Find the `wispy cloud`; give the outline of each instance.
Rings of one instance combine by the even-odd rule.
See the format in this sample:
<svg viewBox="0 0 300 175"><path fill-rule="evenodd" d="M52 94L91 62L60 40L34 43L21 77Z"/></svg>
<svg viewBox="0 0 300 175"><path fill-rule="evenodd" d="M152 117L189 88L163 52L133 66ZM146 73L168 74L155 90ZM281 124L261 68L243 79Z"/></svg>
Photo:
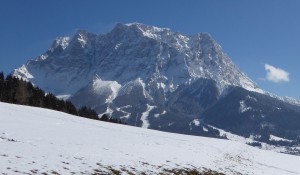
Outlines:
<svg viewBox="0 0 300 175"><path fill-rule="evenodd" d="M289 82L290 80L289 76L289 72L286 71L280 68L277 68L271 65L267 64L265 64L266 76L266 80L276 83L285 82Z"/></svg>

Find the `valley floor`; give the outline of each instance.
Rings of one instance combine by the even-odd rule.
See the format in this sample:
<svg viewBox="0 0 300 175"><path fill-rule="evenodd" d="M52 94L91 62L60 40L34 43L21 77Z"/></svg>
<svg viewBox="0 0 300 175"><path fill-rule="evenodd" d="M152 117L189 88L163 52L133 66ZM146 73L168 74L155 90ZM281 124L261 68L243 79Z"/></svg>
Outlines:
<svg viewBox="0 0 300 175"><path fill-rule="evenodd" d="M210 170L227 174L250 174L291 175L300 174L300 156L295 156L257 149L235 141L192 136L168 133L123 125L119 125L91 120L74 116L59 112L38 108L0 103L0 173L5 174L100 174L106 173L125 174L158 174L162 172L172 174L169 170L182 169L196 170L200 172Z"/></svg>

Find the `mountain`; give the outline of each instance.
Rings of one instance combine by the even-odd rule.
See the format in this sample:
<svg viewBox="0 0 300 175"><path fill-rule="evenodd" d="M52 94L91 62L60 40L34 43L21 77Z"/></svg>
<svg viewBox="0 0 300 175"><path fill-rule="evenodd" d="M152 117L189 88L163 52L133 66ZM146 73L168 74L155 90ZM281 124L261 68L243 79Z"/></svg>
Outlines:
<svg viewBox="0 0 300 175"><path fill-rule="evenodd" d="M298 145L300 140L300 127L299 129L300 119L299 115L300 107L296 106L263 94L253 92L237 87L225 97L221 99L212 107L203 113L203 120L208 123L216 127L221 128L236 134L241 135L247 138L256 138L256 140L267 143L277 145L286 145L284 146ZM285 139L277 142L271 139L272 135L278 136Z"/></svg>
<svg viewBox="0 0 300 175"><path fill-rule="evenodd" d="M31 82L44 90L55 94L59 97L70 100L78 107L85 105L92 107L101 115L105 113L115 118L119 118L130 125L159 130L186 134L222 137L219 132L214 126L239 135L260 137L265 133L283 138L287 137L298 144L300 127L300 109L298 101L291 99L278 97L262 90L248 77L238 69L226 54L222 51L221 46L216 43L209 34L201 33L189 36L174 32L167 28L159 28L137 23L130 24L118 24L107 34L97 35L80 29L72 38L64 37L56 39L48 51L35 59L29 61L19 68L14 70L13 75ZM249 98L256 98L256 102L250 102L243 94L249 94ZM271 111L277 107L281 108L281 112ZM290 129L290 122L294 123ZM256 129L261 127L266 129ZM233 112L234 116L229 111Z"/></svg>
<svg viewBox="0 0 300 175"><path fill-rule="evenodd" d="M4 174L161 174L186 174L182 172L201 172L211 170L226 174L259 175L263 174L282 175L300 174L300 170L299 165L300 157L263 150L257 149L241 143L227 140L168 133L123 125L119 125L101 122L46 109L2 103L0 103L0 148L1 152L0 157L0 171Z"/></svg>

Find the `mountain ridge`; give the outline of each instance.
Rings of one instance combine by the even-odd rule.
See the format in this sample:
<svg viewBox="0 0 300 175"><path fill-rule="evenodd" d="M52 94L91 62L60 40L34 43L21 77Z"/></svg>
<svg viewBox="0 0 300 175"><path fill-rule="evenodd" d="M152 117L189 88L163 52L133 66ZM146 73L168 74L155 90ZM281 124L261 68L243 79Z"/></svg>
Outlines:
<svg viewBox="0 0 300 175"><path fill-rule="evenodd" d="M56 48L59 46L64 50L67 49L72 50L75 46L77 53L74 54L81 54L80 50L85 47L89 47L89 44L94 42L96 35L99 41L96 44L101 44L101 38L106 37L113 41L117 38L119 43L114 43L115 50L119 49L124 39L137 39L135 38L129 38L133 35L142 34L142 38L147 38L157 40L163 44L171 45L172 47L177 48L184 50L187 50L189 46L187 45L197 45L192 49L198 49L195 47L200 47L199 42L206 42L204 48L196 54L201 54L200 52L207 52L211 49L216 49L221 52L221 47L207 34L199 33L195 35L191 38L190 36L185 36L178 33L173 32L169 29L162 29L155 27L143 25L139 23L135 23L129 25L117 24L116 26L112 31L105 35L97 35L81 30L76 33L73 38L63 37L59 38L54 42L52 46L48 51L57 52L61 52L60 48ZM190 78L194 78L205 77L211 78L216 75L212 75L209 73L214 71L209 71L203 72L203 68L195 68L191 66L193 65L188 65L188 72L187 72L190 76ZM246 87L245 85L249 84L253 89L258 88L247 76L246 83L240 85ZM34 60L37 61L42 61L39 59L45 60L48 56L46 51L46 53ZM21 71L15 70L13 74L17 76L21 75ZM65 57L70 52L65 54L60 54L59 57L54 57L57 58ZM127 32L124 38L118 38L123 36L122 32ZM23 75L22 77L28 80L32 77L27 77ZM206 62L211 61L211 58L207 58ZM222 59L227 59L225 53ZM190 41L187 44L187 41L193 39L196 41ZM88 36L90 37L84 37L83 33ZM231 61L228 57L227 63ZM142 27L145 31L141 30L141 25ZM88 48L86 52L91 50ZM237 73L241 73L238 69ZM96 60L91 60L92 63ZM112 35L114 38L110 39ZM222 63L220 60L218 64ZM26 64L29 65L30 61ZM158 54L157 56L163 56ZM197 58L197 55L193 56ZM198 60L198 66L200 63ZM245 77L245 75L240 75ZM234 83L239 84L239 82ZM80 47L77 45L80 44ZM237 69L236 67L233 69ZM79 59L82 60L82 58Z"/></svg>

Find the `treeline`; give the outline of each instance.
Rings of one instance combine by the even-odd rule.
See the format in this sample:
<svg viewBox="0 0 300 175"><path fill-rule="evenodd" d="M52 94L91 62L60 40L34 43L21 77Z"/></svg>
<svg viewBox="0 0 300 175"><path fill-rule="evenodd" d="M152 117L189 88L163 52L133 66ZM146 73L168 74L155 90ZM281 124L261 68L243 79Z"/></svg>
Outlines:
<svg viewBox="0 0 300 175"><path fill-rule="evenodd" d="M103 116L99 118L96 112L89 107L84 106L78 109L69 101L60 100L54 95L50 93L45 95L45 92L39 88L34 86L30 83L15 77L9 74L5 79L3 72L0 72L0 101L3 102L17 104L30 106L39 107L55 110L82 117L97 120L105 121L114 123L118 123L123 124L119 119L115 119L111 118L104 114Z"/></svg>

